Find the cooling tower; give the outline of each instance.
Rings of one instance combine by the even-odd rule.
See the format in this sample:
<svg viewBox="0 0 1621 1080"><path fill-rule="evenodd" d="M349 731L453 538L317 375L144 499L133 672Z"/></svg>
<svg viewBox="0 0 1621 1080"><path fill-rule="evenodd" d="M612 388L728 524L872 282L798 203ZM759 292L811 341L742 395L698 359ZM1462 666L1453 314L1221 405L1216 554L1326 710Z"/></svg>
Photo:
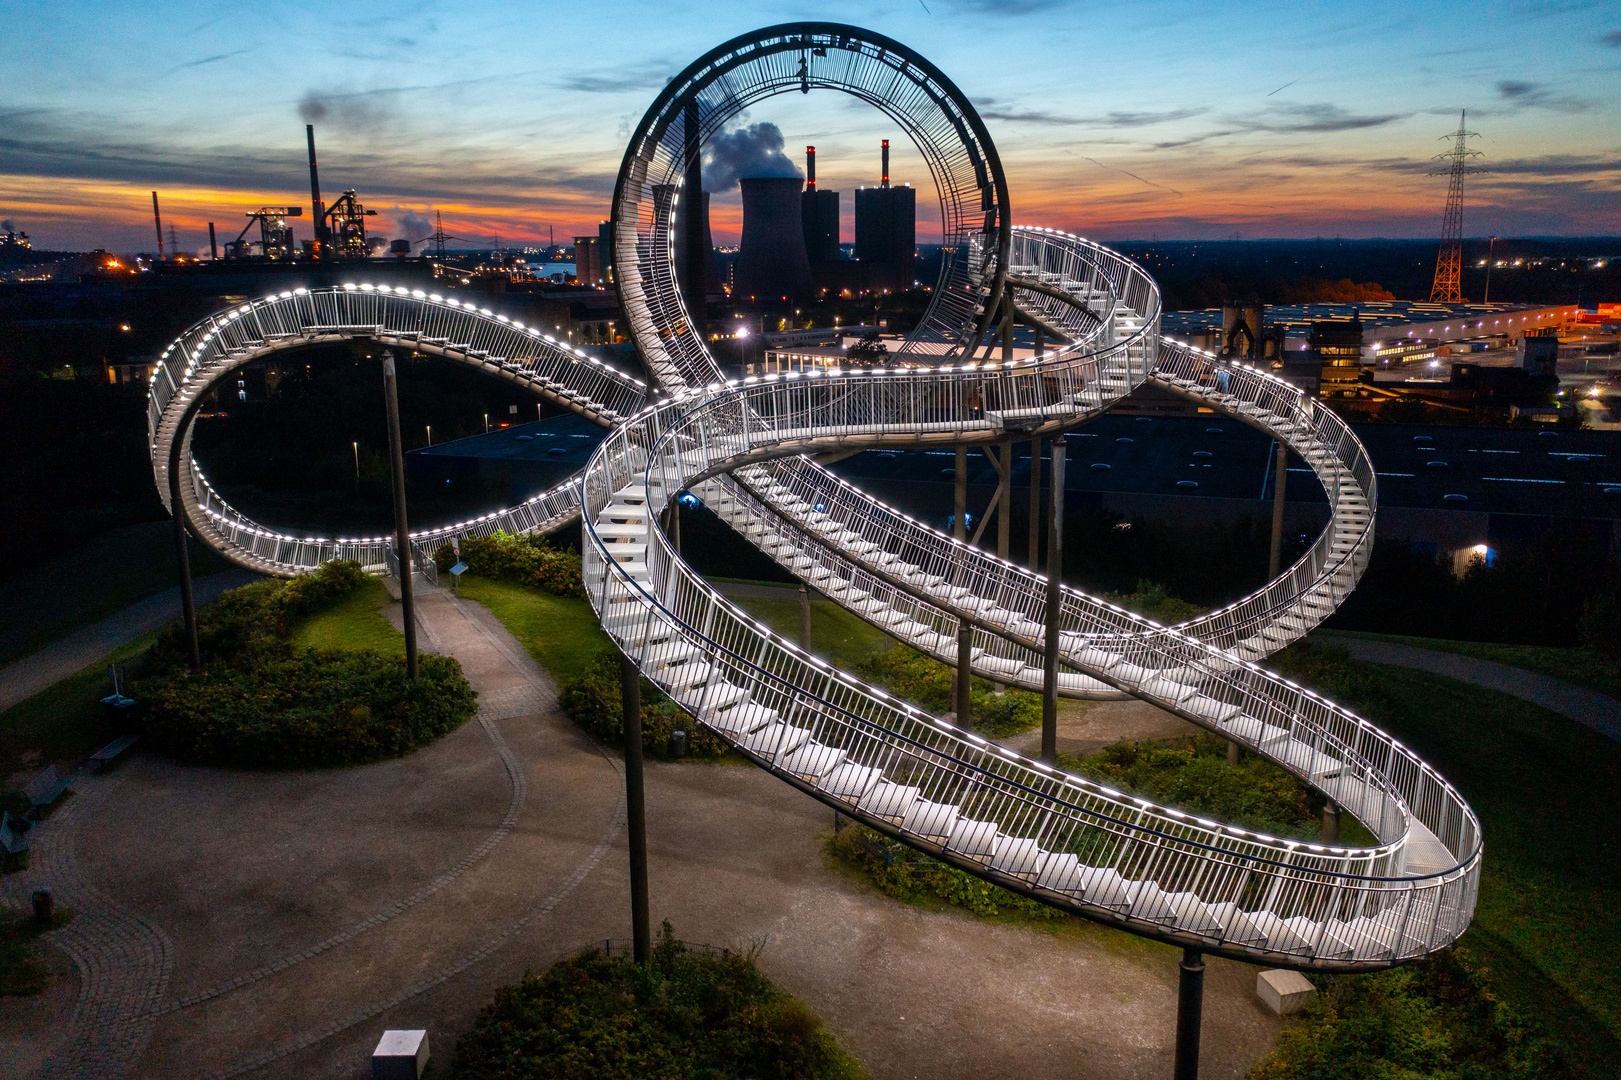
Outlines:
<svg viewBox="0 0 1621 1080"><path fill-rule="evenodd" d="M743 226L734 297L745 299L753 298L761 303L808 298L815 294L804 238L800 196L803 181L797 177L743 178L740 182L743 206Z"/></svg>

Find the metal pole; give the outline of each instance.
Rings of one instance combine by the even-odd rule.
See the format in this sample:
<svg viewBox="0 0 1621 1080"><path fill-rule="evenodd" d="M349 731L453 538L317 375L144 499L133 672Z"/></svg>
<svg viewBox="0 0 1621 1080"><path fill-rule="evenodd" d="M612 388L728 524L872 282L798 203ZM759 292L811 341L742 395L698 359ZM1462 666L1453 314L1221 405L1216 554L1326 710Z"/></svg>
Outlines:
<svg viewBox="0 0 1621 1080"><path fill-rule="evenodd" d="M1065 436L1061 433L1051 442L1051 506L1049 514L1047 576L1045 604L1046 627L1044 657L1041 759L1049 765L1057 765L1057 660L1059 648L1059 620L1061 609L1061 587L1063 568L1064 477L1067 447Z"/></svg>
<svg viewBox="0 0 1621 1080"><path fill-rule="evenodd" d="M1202 1007L1203 980L1205 967L1200 951L1187 947L1179 964L1180 974L1173 1080L1197 1080Z"/></svg>
<svg viewBox="0 0 1621 1080"><path fill-rule="evenodd" d="M171 517L179 580L190 671L194 674L201 672L201 663L196 613L184 518L185 511L181 496L179 466L184 440L177 435L171 452L168 473Z"/></svg>
<svg viewBox="0 0 1621 1080"><path fill-rule="evenodd" d="M968 728L971 714L970 695L972 644L972 630L965 620L959 619L956 675L953 702L957 726ZM967 446L960 443L956 449L954 497L954 521L953 536L966 544L967 484ZM966 559L966 551L960 555Z"/></svg>
<svg viewBox="0 0 1621 1080"><path fill-rule="evenodd" d="M407 522L404 463L398 409L396 363L392 350L384 352L383 366L385 399L392 470L393 501L395 522L395 544L402 603L402 616L408 678L414 681L418 676L417 640L412 582L413 566Z"/></svg>
<svg viewBox="0 0 1621 1080"><path fill-rule="evenodd" d="M1275 474L1269 560L1269 579L1274 579L1279 575L1281 566L1281 554L1284 520L1288 449L1282 439L1275 442Z"/></svg>
<svg viewBox="0 0 1621 1080"><path fill-rule="evenodd" d="M1001 339L1001 357L1004 362L1012 359L1012 342L1014 323L1014 307L1011 284L1004 293L1004 306Z"/></svg>
<svg viewBox="0 0 1621 1080"><path fill-rule="evenodd" d="M1005 561L1009 556L1011 529L1010 521L1012 496L1011 491L1011 473L1013 456L1011 439L1003 439L1000 445L1001 498L998 507L998 556Z"/></svg>
<svg viewBox="0 0 1621 1080"><path fill-rule="evenodd" d="M633 945L633 960L639 965L645 965L650 961L651 939L647 871L647 853L640 686L640 673L630 657L621 653L622 722L624 728L626 800L629 847Z"/></svg>
<svg viewBox="0 0 1621 1080"><path fill-rule="evenodd" d="M811 650L812 637L811 616L811 607L808 587L802 582L799 587L800 619L800 644L807 652Z"/></svg>
<svg viewBox="0 0 1621 1080"><path fill-rule="evenodd" d="M1027 550L1029 567L1033 571L1039 573L1040 565L1040 538L1041 504L1040 498L1042 461L1041 444L1042 440L1038 437L1031 440L1029 488L1029 505L1030 513L1028 546Z"/></svg>
<svg viewBox="0 0 1621 1080"><path fill-rule="evenodd" d="M1323 814L1323 843L1328 844L1339 844L1341 808L1331 800L1325 803Z"/></svg>

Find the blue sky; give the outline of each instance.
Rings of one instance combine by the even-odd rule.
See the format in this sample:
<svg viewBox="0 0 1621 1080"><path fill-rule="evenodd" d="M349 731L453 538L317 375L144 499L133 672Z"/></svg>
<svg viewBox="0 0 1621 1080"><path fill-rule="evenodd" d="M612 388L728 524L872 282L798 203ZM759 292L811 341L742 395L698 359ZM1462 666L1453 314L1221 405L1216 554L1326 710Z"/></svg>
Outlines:
<svg viewBox="0 0 1621 1080"><path fill-rule="evenodd" d="M1297 236L1429 236L1438 230L1445 181L1426 174L1465 105L1488 171L1471 180L1468 234L1621 234L1621 9L1612 3L1097 3L916 0L862 4L570 3L88 3L5 3L9 55L0 73L0 211L46 247L152 247L148 191L157 187L186 247L206 246L206 221L239 222L253 205L309 201L302 124L315 115L325 195L355 186L387 235L420 235L420 220L437 208L456 235L526 242L588 229L604 215L627 133L665 80L715 44L759 26L804 19L851 22L898 38L931 59L979 105L1009 173L1016 221L1065 227L1102 239ZM897 138L895 177L928 184L919 160L875 111L833 93L764 101L743 120L777 122L796 161L806 141L818 144L821 186L846 189L875 178L877 139ZM729 196L716 196L717 241L736 225Z"/></svg>

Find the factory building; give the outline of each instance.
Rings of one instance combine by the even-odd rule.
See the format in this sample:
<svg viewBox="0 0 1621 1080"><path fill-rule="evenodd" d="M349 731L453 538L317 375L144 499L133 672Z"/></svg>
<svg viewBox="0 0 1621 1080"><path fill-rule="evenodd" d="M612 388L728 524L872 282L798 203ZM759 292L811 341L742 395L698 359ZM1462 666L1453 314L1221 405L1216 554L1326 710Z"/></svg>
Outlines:
<svg viewBox="0 0 1621 1080"><path fill-rule="evenodd" d="M574 259L576 270L576 277L580 284L596 286L605 284L601 246L598 236L574 236Z"/></svg>
<svg viewBox="0 0 1621 1080"><path fill-rule="evenodd" d="M815 264L840 260L840 193L836 191L818 190L816 178L816 150L814 146L806 146L807 174L805 189L801 196L802 222L807 256L815 270Z"/></svg>
<svg viewBox="0 0 1621 1080"><path fill-rule="evenodd" d="M914 280L914 265L916 245L916 191L909 186L891 187L889 173L889 140L882 142L881 184L876 188L860 188L855 193L855 258L861 262L885 267L878 280L888 290L898 292L910 289Z"/></svg>

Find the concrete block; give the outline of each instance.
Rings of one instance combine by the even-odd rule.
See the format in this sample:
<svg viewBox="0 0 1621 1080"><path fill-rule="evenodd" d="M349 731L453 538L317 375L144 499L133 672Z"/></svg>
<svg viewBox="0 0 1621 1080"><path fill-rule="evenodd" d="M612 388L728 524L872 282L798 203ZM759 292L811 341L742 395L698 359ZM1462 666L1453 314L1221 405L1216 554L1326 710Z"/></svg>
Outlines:
<svg viewBox="0 0 1621 1080"><path fill-rule="evenodd" d="M426 1030L387 1030L383 1035L372 1056L372 1080L419 1080L429 1060L429 1043Z"/></svg>
<svg viewBox="0 0 1621 1080"><path fill-rule="evenodd" d="M1314 987L1300 972L1283 969L1262 971L1257 978L1257 994L1267 1006L1279 1015L1287 1015L1304 1009L1316 992Z"/></svg>

